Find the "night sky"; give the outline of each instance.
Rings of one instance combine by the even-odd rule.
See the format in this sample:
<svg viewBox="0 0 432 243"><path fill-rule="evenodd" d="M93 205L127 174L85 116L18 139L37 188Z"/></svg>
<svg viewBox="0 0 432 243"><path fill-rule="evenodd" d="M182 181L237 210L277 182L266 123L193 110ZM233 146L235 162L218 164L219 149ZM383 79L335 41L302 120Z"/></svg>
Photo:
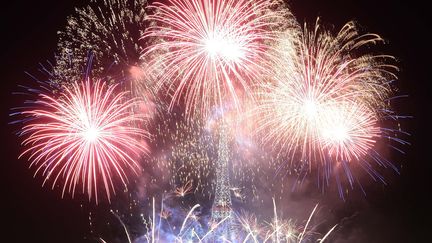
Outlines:
<svg viewBox="0 0 432 243"><path fill-rule="evenodd" d="M400 94L409 94L408 98L401 99L396 102L394 108L399 114L414 116L401 122L403 129L412 134L407 139L412 145L403 147L405 155L390 154L389 157L402 167L400 175L388 174L389 185L375 184L366 185L367 196L348 198L345 203L324 194L322 199L331 212L334 222L342 224L331 239L336 242L430 242L430 202L432 166L430 156L430 125L429 114L431 110L430 67L431 46L429 36L430 28L427 24L426 7L416 1L372 0L346 1L340 0L330 1L294 0L290 2L291 9L299 21L313 23L318 15L324 23L333 25L338 30L346 21L355 20L368 32L377 33L386 39L387 45L381 45L374 49L397 57L400 70L397 86ZM33 81L24 72L37 73L38 63L53 60L57 38L56 32L64 27L68 15L72 13L74 7L84 5L86 1L51 1L10 1L3 4L1 18L2 47L1 54L1 128L2 147L1 166L1 209L2 232L0 242L95 242L84 239L89 236L88 213L85 209L93 207L82 198L61 198L58 190L52 191L48 186L41 187L42 177L33 178L33 170L29 170L27 160L17 158L20 150L19 141L15 134L19 126L8 125L13 119L9 117L10 109L20 105L22 97L11 94L18 89L18 84L29 84ZM335 205L330 205L332 200L336 200Z"/></svg>

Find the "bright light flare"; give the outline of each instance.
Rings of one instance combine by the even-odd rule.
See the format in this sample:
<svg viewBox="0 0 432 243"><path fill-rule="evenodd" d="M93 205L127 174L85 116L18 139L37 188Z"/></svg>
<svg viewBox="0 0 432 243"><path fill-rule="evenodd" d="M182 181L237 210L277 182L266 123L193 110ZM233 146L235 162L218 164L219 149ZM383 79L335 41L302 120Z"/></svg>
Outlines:
<svg viewBox="0 0 432 243"><path fill-rule="evenodd" d="M308 120L312 120L316 118L318 110L318 105L312 100L305 100L302 107L304 116Z"/></svg>
<svg viewBox="0 0 432 243"><path fill-rule="evenodd" d="M320 127L320 143L322 144L322 148L327 151L330 156L337 160L351 161L360 159L364 156L374 147L376 141L381 135L380 127L378 125L378 121L375 114L366 107L353 104L347 105L340 104L325 112L327 113Z"/></svg>
<svg viewBox="0 0 432 243"><path fill-rule="evenodd" d="M143 68L136 66L131 66L129 69L129 73L131 77L135 80L140 80L144 78L145 76L145 74Z"/></svg>
<svg viewBox="0 0 432 243"><path fill-rule="evenodd" d="M242 50L242 46L234 40L232 40L223 36L219 36L214 33L212 37L204 41L205 49L211 59L215 60L219 58L226 59L224 60L235 62L240 62L244 56L244 52Z"/></svg>
<svg viewBox="0 0 432 243"><path fill-rule="evenodd" d="M91 127L90 127L86 129L88 130L83 131L82 134L83 138L89 142L90 143L94 143L99 138L100 134L97 128Z"/></svg>

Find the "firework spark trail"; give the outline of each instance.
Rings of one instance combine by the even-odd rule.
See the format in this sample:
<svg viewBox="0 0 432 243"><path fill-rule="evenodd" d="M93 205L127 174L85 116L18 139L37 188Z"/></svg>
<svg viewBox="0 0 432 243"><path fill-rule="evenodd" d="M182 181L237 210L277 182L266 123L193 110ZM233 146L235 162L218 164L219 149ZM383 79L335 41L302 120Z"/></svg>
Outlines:
<svg viewBox="0 0 432 243"><path fill-rule="evenodd" d="M214 233L218 226L225 222L225 221L229 219L229 217L226 217L224 218L220 221L215 224L213 224L209 231L205 234L204 235L202 238L199 238L200 243L201 242L206 238L210 236L211 236L212 233Z"/></svg>
<svg viewBox="0 0 432 243"><path fill-rule="evenodd" d="M180 229L180 234L179 232L180 236L182 232L185 227L186 223L193 213L196 208L201 207L199 206L201 205L197 204L195 205L194 205L187 215L182 224L182 225Z"/></svg>
<svg viewBox="0 0 432 243"><path fill-rule="evenodd" d="M334 226L325 234L323 238L319 239L319 241L320 243L325 241L327 238L334 230L337 226L336 224L335 226Z"/></svg>
<svg viewBox="0 0 432 243"><path fill-rule="evenodd" d="M268 50L275 39L278 27L291 24L292 18L284 18L291 15L288 10L281 7L282 1L266 0L253 1L249 0L232 0L224 1L206 0L202 1L198 0L187 1L179 0L169 0L170 4L156 3L151 8L156 12L147 19L153 23L142 38L149 39L156 39L145 51L144 56L157 54L150 66L163 67L163 71L157 81L158 90L165 87L172 96L171 107L183 98L186 106L186 114L197 112L206 115L214 105L221 105L223 101L230 100L238 107L240 94L252 95L251 88L252 84L260 81L269 68L269 54Z"/></svg>
<svg viewBox="0 0 432 243"><path fill-rule="evenodd" d="M237 217L237 221L239 226L237 230L237 233L243 232L243 231L247 233L247 234L244 238L243 242L247 242L247 241L251 236L254 242L258 242L257 238L260 233L261 229L257 221L257 218L252 214L243 213L242 215Z"/></svg>
<svg viewBox="0 0 432 243"><path fill-rule="evenodd" d="M257 116L259 126L258 133L264 133L263 141L270 144L288 157L292 164L296 167L297 161L308 164L309 170L316 166L325 168L323 175L327 178L338 161L346 165L354 161L370 169L369 162L364 158L368 156L381 165L389 165L386 160L372 154L374 145L383 133L378 123L382 119L393 116L387 104L393 90L389 83L396 78L394 73L398 68L390 64L394 57L384 55L356 54L359 48L382 41L380 36L373 34L360 35L352 22L345 25L336 36L322 29L317 21L315 28L311 31L306 26L295 42L292 33L283 34L276 49L280 56L274 60L274 79L267 83L263 83L258 91L259 102L253 113ZM344 168L351 185L354 180L348 167ZM374 174L374 178L380 177ZM367 169L370 174L374 173Z"/></svg>
<svg viewBox="0 0 432 243"><path fill-rule="evenodd" d="M126 188L128 170L137 174L141 170L138 160L142 154L149 152L144 139L149 137L148 132L141 128L132 126L135 121L143 124L147 119L145 114L138 115L131 113L131 108L142 101L135 99L128 99L126 92L116 92L116 85L108 85L99 80L92 84L92 80L88 79L80 85L76 83L70 88L65 87L64 92L57 94L50 91L39 93L37 99L17 113L25 117L24 125L19 135L26 137L21 144L27 148L19 157L28 156L31 162L30 167L36 166L35 175L41 173L45 178L43 184L52 179L52 188L63 180L62 196L67 190L73 197L77 184L82 183L82 191L88 194L90 200L94 194L97 204L98 200L98 187L102 185L106 192L107 198L110 202L111 192L115 192L114 179L119 179Z"/></svg>
<svg viewBox="0 0 432 243"><path fill-rule="evenodd" d="M312 211L312 212L309 217L303 231L300 235L300 237L299 241L301 242L304 237L308 226L314 213L315 213L316 208L317 210L318 205L316 205Z"/></svg>
<svg viewBox="0 0 432 243"><path fill-rule="evenodd" d="M112 210L110 212L116 217L122 226L124 230L126 237L127 235L128 243L132 243L129 232L128 231L126 226L119 216Z"/></svg>
<svg viewBox="0 0 432 243"><path fill-rule="evenodd" d="M174 194L177 197L184 197L188 194L192 192L193 186L191 179L190 181L188 181L183 185L175 189Z"/></svg>

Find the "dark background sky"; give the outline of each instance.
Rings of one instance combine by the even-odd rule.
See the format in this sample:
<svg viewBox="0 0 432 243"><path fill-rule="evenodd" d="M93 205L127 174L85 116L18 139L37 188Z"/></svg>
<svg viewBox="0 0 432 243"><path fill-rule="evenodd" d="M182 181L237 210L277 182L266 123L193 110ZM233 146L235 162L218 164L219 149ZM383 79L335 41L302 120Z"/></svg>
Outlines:
<svg viewBox="0 0 432 243"><path fill-rule="evenodd" d="M369 242L430 242L431 208L431 177L432 173L430 131L431 122L428 118L431 111L430 66L431 51L430 30L430 16L425 15L428 9L418 1L364 0L354 1L340 0L330 1L296 0L291 2L291 9L300 22L306 21L313 22L319 15L325 23L332 23L337 29L350 20L356 20L369 32L380 33L389 43L381 50L398 57L400 70L398 85L401 93L411 96L397 104L398 113L415 116L404 123L404 129L413 135L407 139L413 144L404 148L407 154L394 158L404 165L400 176L393 178L390 185L378 190L372 189L366 199L368 206L361 209L353 222L339 232L341 242L361 242L365 239ZM56 1L10 1L2 4L1 25L2 47L0 51L1 71L1 130L2 152L0 158L1 201L2 205L0 209L2 224L0 238L0 242L81 242L88 233L88 214L80 206L80 200L60 199L58 191L52 191L47 187L41 188L41 178L33 179L33 171L28 169L28 163L24 160L16 160L19 150L19 141L13 132L18 128L7 124L13 120L8 116L11 107L20 105L21 97L12 95L18 84L26 84L31 81L24 71L37 72L38 63L53 59L56 43L56 32L65 25L66 16L72 13L74 6L82 6L83 1ZM358 238L359 233L367 236Z"/></svg>

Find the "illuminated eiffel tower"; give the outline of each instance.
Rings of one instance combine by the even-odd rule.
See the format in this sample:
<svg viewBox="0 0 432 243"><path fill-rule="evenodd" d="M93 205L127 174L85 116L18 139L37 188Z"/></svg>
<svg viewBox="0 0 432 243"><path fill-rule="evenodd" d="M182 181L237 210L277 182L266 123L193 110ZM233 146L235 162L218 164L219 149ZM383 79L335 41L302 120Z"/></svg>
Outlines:
<svg viewBox="0 0 432 243"><path fill-rule="evenodd" d="M222 237L229 240L232 236L231 222L232 212L232 205L230 189L229 170L228 164L229 160L227 129L226 124L222 121L219 134L218 154L218 158L216 164L216 169L215 196L212 207L211 214L212 222L215 223L223 222L219 224L214 235L217 236L212 239L216 242L222 241Z"/></svg>

